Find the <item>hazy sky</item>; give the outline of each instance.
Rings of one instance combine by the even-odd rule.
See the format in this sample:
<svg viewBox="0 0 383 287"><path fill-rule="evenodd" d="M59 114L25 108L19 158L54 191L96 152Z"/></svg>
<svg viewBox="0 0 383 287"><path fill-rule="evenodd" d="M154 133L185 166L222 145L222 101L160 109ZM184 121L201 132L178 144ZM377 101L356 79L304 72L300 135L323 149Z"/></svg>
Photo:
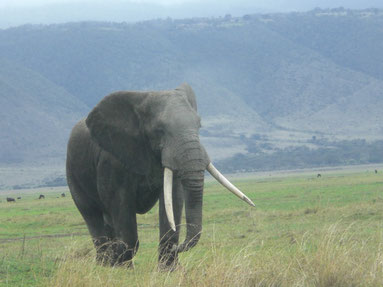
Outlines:
<svg viewBox="0 0 383 287"><path fill-rule="evenodd" d="M90 2L94 3L98 2L111 3L115 2L134 3L151 3L165 5L170 5L186 3L192 3L190 2L198 3L209 2L209 0L142 0L0 0L0 7L18 7L23 6L25 7L47 5L61 3L73 3ZM362 6L366 6L377 5L383 1L379 0L335 0L331 1L325 0L289 0L291 1L283 0L240 0L236 2L245 3L250 3L258 5L264 7L268 6L273 7L282 3L286 3L290 2L294 5L299 2L303 5L305 3L312 3L315 5L321 6L321 2L326 5L331 2L335 3L335 5L340 5L345 6L349 3L354 6L356 2ZM222 0L218 2L224 4L228 2L234 2L229 0Z"/></svg>
<svg viewBox="0 0 383 287"><path fill-rule="evenodd" d="M55 4L70 3L90 2L89 0L0 0L0 7L24 7L39 6ZM147 3L151 3L163 5L167 5L180 4L190 2L200 2L203 0L125 0L115 1L117 0L107 1L95 0L91 2L119 2Z"/></svg>
<svg viewBox="0 0 383 287"><path fill-rule="evenodd" d="M26 24L46 24L79 21L101 21L124 22L133 22L157 18L166 18L215 17L230 14L234 16L241 16L245 14L297 11L305 11L313 9L317 7L324 8L333 8L342 6L345 8L357 9L370 8L383 8L383 0L0 0L0 28L6 28Z"/></svg>

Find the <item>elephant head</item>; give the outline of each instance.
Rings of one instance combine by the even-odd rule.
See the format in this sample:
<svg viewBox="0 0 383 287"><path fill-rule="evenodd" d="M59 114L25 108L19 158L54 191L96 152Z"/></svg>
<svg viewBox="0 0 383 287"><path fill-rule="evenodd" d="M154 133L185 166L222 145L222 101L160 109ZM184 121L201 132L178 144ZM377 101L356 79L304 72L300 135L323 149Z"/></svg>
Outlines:
<svg viewBox="0 0 383 287"><path fill-rule="evenodd" d="M198 242L202 226L202 199L203 193L204 171L207 170L231 191L250 204L254 205L249 199L222 176L211 163L209 157L199 140L200 118L197 113L197 107L194 93L188 84L183 84L175 90L156 92L118 92L105 97L92 111L88 116L86 122L92 136L102 148L114 155L127 169L134 173L147 176L149 178L154 175L153 167L159 167L163 172L163 182L165 207L170 227L175 230L172 206L172 194L173 172L177 173L177 177L181 179L184 192L185 211L187 224L187 233L185 241L177 247L178 252L184 251L194 246Z"/></svg>

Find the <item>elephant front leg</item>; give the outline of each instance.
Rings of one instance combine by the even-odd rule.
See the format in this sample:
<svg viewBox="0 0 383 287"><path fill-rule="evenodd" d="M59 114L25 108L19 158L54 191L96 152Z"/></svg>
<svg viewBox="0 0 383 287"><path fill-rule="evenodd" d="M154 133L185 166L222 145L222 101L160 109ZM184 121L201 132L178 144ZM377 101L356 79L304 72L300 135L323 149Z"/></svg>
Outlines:
<svg viewBox="0 0 383 287"><path fill-rule="evenodd" d="M138 236L137 231L137 225L135 207L134 209L135 198L131 198L122 196L118 196L114 201L112 211L112 218L115 235L114 239L111 243L108 250L111 265L121 265L126 262L130 262L138 250L139 246ZM132 267L131 261L128 266Z"/></svg>
<svg viewBox="0 0 383 287"><path fill-rule="evenodd" d="M172 271L176 269L178 265L178 252L176 251L179 241L180 227L183 204L183 193L182 186L179 180L174 179L173 184L173 206L174 218L176 226L176 231L172 230L169 224L165 209L163 192L160 193L159 202L159 218L160 232L159 255L159 269L165 271L171 270Z"/></svg>
<svg viewBox="0 0 383 287"><path fill-rule="evenodd" d="M93 236L93 242L96 249L96 259L98 263L105 265L109 265L111 256L110 255L110 249L115 236L114 235L114 231L110 225L104 223L104 226L103 231L105 235L101 236Z"/></svg>
<svg viewBox="0 0 383 287"><path fill-rule="evenodd" d="M137 188L137 181L133 175L125 172L126 171L120 163L110 158L107 158L99 163L97 171L97 190L104 208L104 221L113 229L113 237L102 250L107 264L114 265L120 265L128 261L131 261L138 249L139 244L138 242L136 216L136 205L135 207Z"/></svg>

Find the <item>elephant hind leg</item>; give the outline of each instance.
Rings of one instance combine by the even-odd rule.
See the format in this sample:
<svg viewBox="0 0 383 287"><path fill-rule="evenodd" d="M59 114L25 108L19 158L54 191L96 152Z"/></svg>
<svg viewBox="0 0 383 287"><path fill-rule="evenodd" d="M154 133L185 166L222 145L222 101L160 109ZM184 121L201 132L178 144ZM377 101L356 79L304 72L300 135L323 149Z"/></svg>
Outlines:
<svg viewBox="0 0 383 287"><path fill-rule="evenodd" d="M111 260L110 251L113 241L115 237L114 230L104 219L103 212L95 208L89 209L79 208L80 212L82 215L86 223L94 245L97 253L96 259L98 263L107 265L111 264Z"/></svg>

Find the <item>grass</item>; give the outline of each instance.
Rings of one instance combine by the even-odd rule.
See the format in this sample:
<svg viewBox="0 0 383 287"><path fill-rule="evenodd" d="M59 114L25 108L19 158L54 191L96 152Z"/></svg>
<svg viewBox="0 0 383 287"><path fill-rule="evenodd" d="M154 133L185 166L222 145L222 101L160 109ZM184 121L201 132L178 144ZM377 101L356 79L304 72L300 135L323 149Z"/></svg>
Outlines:
<svg viewBox="0 0 383 287"><path fill-rule="evenodd" d="M198 246L180 256L182 268L172 273L157 272L158 208L138 217L140 248L134 260L135 270L128 270L123 267L110 268L97 265L94 259L95 253L84 223L70 197L57 198L63 189L54 189L46 195L46 200L36 200L38 193L30 192L16 203L0 202L0 286L324 286L383 286L383 234L381 229L383 216L383 177L379 174L363 172L351 173L331 172L317 179L315 174L306 174L283 177L274 177L238 179L234 183L256 203L257 208L251 208L213 182L208 181L205 186L203 235Z"/></svg>

